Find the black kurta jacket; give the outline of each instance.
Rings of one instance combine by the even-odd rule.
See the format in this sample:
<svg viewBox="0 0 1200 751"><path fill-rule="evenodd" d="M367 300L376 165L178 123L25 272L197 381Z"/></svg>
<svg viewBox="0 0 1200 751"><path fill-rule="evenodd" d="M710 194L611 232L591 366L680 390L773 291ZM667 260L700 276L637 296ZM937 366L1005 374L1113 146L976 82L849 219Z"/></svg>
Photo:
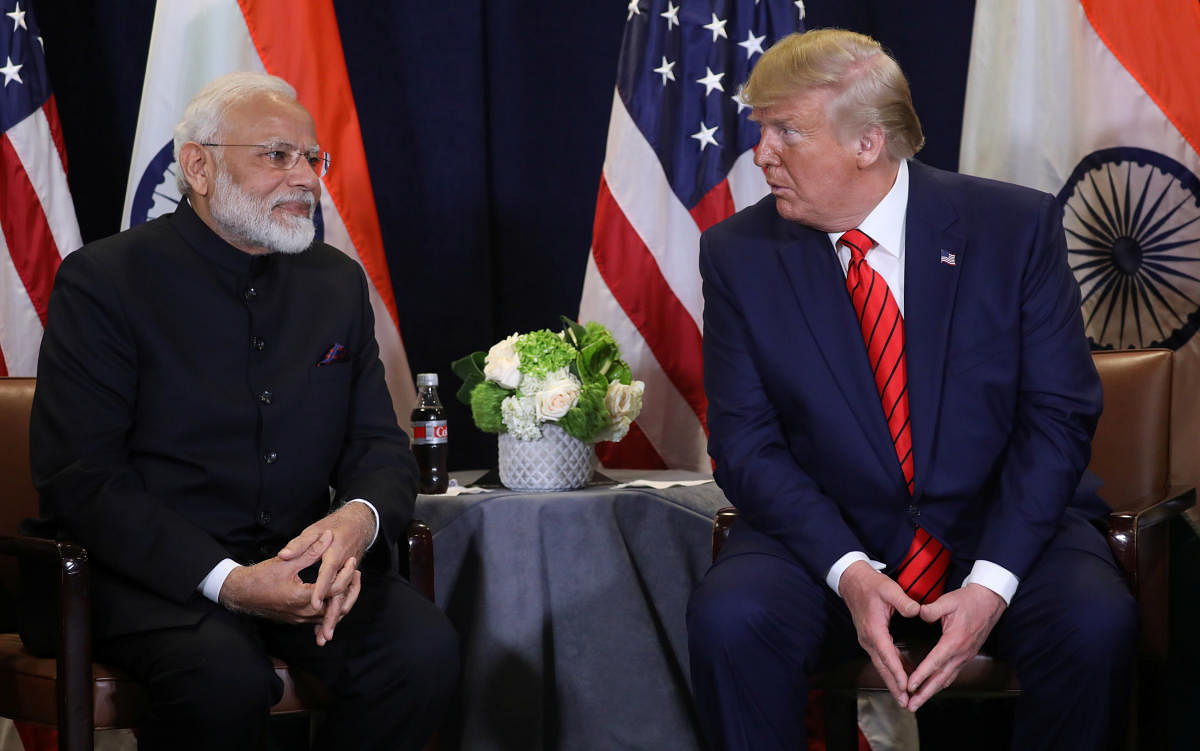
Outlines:
<svg viewBox="0 0 1200 751"><path fill-rule="evenodd" d="M354 260L320 242L298 255L251 256L222 241L185 203L173 214L84 247L63 260L54 285L41 352L31 428L32 464L43 515L55 524L61 536L85 544L93 563L93 619L96 636L106 636L194 623L214 605L195 591L201 579L225 556L249 564L270 557L303 528L350 498L367 498L381 513L381 533L373 552L382 556L401 538L413 511L416 469L405 434L398 427L384 379L364 274Z"/></svg>

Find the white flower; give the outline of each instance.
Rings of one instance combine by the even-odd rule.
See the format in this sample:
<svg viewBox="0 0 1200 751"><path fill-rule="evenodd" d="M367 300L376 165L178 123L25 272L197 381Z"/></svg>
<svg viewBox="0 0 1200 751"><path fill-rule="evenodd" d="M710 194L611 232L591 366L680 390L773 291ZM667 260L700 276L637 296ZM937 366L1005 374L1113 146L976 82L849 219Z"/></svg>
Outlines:
<svg viewBox="0 0 1200 751"><path fill-rule="evenodd" d="M510 433L520 440L537 440L543 437L536 416L536 412L533 398L513 395L504 399L501 404L501 414L502 420Z"/></svg>
<svg viewBox="0 0 1200 751"><path fill-rule="evenodd" d="M634 380L628 385L615 381L609 383L605 399L605 404L610 416L610 421L614 426L624 418L631 422L641 412L645 385L642 381Z"/></svg>
<svg viewBox="0 0 1200 751"><path fill-rule="evenodd" d="M534 397L534 401L537 419L539 422L560 420L578 401L581 389L579 381L564 370L550 374Z"/></svg>
<svg viewBox="0 0 1200 751"><path fill-rule="evenodd" d="M492 346L485 357L484 375L487 379L495 382L507 389L516 389L520 384L522 375L519 369L520 361L514 345L519 335L516 333Z"/></svg>

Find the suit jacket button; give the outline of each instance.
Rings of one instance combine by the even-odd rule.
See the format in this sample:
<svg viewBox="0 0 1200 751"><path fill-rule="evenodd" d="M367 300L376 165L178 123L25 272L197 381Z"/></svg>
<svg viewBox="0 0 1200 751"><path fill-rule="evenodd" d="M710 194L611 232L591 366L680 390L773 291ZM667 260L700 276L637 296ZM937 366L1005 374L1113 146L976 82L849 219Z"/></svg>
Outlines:
<svg viewBox="0 0 1200 751"><path fill-rule="evenodd" d="M257 397L259 402L264 405L271 405L273 393L268 389L261 392Z"/></svg>
<svg viewBox="0 0 1200 751"><path fill-rule="evenodd" d="M265 463L269 464L273 464L277 461L278 457L278 453L274 451L268 451L263 454L263 459Z"/></svg>
<svg viewBox="0 0 1200 751"><path fill-rule="evenodd" d="M249 301L257 296L257 291L255 287L251 286L245 289L243 295L245 300Z"/></svg>
<svg viewBox="0 0 1200 751"><path fill-rule="evenodd" d="M259 515L259 523L263 526L267 526L270 522L272 517L270 511L262 511Z"/></svg>
<svg viewBox="0 0 1200 751"><path fill-rule="evenodd" d="M250 341L252 348L258 351L262 351L265 347L265 341L262 337L256 336L252 336Z"/></svg>
<svg viewBox="0 0 1200 751"><path fill-rule="evenodd" d="M915 516L920 516L920 511L919 507L915 504L909 504L907 507L907 511L910 515Z"/></svg>

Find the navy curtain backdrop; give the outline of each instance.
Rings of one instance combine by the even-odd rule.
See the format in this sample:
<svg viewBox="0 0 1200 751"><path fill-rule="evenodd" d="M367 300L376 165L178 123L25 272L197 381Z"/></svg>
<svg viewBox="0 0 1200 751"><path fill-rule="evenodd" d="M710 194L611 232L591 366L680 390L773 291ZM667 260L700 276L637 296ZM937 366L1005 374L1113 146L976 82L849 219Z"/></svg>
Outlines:
<svg viewBox="0 0 1200 751"><path fill-rule="evenodd" d="M576 315L587 254L627 1L567 2L560 0L456 0L449 2L334 0L358 113L409 360L414 370L439 372L452 426L451 468L494 466L495 438L476 431L466 410L452 398L458 384L448 363L514 331L557 326L559 314ZM151 0L35 0L52 82L63 124L70 183L85 242L118 231L155 3ZM807 26L838 26L871 34L891 50L909 76L928 140L919 158L946 169L956 169L974 0L807 0ZM288 24L285 2L278 22Z"/></svg>

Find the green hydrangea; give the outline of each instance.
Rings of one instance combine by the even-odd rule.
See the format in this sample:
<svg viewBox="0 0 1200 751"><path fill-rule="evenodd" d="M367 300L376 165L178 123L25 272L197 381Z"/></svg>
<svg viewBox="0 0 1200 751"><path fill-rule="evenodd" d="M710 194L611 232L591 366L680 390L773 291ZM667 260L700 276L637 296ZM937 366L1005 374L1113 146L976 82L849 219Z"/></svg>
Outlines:
<svg viewBox="0 0 1200 751"><path fill-rule="evenodd" d="M519 370L523 373L543 378L550 372L567 367L576 359L576 350L557 334L546 329L541 329L518 337L514 346L520 360Z"/></svg>
<svg viewBox="0 0 1200 751"><path fill-rule="evenodd" d="M512 392L491 381L483 381L473 388L470 398L472 415L476 425L485 432L502 433L507 431L502 419L501 404Z"/></svg>

